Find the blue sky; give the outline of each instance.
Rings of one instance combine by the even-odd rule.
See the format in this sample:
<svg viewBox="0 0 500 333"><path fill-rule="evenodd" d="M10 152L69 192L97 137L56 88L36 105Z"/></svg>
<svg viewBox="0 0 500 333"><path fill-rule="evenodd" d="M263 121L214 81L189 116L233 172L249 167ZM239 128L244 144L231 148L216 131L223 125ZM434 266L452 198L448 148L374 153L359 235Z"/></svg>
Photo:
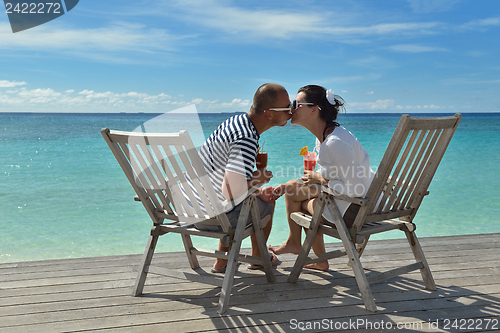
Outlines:
<svg viewBox="0 0 500 333"><path fill-rule="evenodd" d="M57 19L37 27L13 34L6 14L0 14L0 112L165 112L195 103L199 112L247 111L256 88L265 82L275 82L286 86L292 100L299 87L308 84L319 84L332 89L347 101L347 112L500 112L500 0L346 0L338 1L288 0L284 1L186 0L174 1L82 0L73 10Z"/></svg>

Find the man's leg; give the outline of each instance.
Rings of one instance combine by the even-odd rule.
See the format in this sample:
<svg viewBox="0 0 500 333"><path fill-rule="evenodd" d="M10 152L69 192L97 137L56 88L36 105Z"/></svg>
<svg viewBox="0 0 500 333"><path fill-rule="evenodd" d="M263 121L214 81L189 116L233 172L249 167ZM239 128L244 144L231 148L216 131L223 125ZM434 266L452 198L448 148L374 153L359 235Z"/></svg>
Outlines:
<svg viewBox="0 0 500 333"><path fill-rule="evenodd" d="M270 216L270 219L267 223L263 230L264 235L266 242L270 234L272 227L272 222L274 211L275 203L267 203L258 198L256 199L259 207L260 218L262 219L267 216ZM238 220L241 209L240 204L232 211L226 214L233 228L235 228ZM212 269L219 271L223 270L227 266L227 261L228 260L217 258ZM251 234L252 252L252 256L256 256L260 257L260 251L259 251L256 239L255 234ZM229 252L230 247L224 247L220 241L218 251ZM252 222L251 215L249 213L249 218L247 224Z"/></svg>
<svg viewBox="0 0 500 333"><path fill-rule="evenodd" d="M216 271L222 271L227 265L227 260L218 258L216 258L216 260L213 266L213 270ZM227 252L229 252L230 249L231 248L222 246L222 242L220 240L219 244L218 251Z"/></svg>

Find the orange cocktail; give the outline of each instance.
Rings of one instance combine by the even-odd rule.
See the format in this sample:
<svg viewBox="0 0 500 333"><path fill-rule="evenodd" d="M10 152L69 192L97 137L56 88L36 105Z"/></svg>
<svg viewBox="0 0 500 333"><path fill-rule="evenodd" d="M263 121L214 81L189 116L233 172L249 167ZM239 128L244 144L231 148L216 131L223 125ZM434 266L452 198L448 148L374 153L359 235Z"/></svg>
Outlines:
<svg viewBox="0 0 500 333"><path fill-rule="evenodd" d="M314 152L306 152L304 155L304 169L308 171L314 171L316 166L316 162L317 156L316 152L312 151Z"/></svg>

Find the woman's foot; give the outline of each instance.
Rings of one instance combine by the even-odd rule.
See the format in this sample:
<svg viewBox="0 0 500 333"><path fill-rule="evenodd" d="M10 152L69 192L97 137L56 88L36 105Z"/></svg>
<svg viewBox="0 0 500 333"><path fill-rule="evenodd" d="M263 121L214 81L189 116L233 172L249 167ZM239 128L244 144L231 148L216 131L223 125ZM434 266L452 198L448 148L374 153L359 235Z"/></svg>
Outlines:
<svg viewBox="0 0 500 333"><path fill-rule="evenodd" d="M268 249L277 255L285 254L286 253L299 254L301 247L300 245L296 246L297 245L288 244L290 243L286 242L285 243L279 246L274 246L268 245Z"/></svg>
<svg viewBox="0 0 500 333"><path fill-rule="evenodd" d="M302 266L305 268L322 271L326 271L329 269L329 265L328 261L324 261L320 262L308 265Z"/></svg>

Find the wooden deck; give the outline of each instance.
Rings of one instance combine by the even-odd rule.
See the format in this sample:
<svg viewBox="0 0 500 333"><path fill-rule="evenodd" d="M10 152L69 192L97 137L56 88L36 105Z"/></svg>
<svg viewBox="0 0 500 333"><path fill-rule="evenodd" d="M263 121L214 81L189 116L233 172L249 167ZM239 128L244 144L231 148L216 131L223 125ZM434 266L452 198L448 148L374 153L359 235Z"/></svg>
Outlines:
<svg viewBox="0 0 500 333"><path fill-rule="evenodd" d="M415 332L496 331L500 330L500 234L485 234L481 235L423 238L421 242L438 287L436 293L425 290L418 271L371 286L379 310L375 314L365 310L353 275L344 258L330 261L330 271L325 273L304 270L297 284L288 284L286 280L295 259L293 255L280 255L282 262L277 268L277 282L268 284L262 271L249 271L243 264L238 270L228 312L221 317L215 312L220 288L158 276L149 276L143 297L130 297L140 256L134 255L0 264L0 332L81 332L85 331L114 332L212 332L220 331L247 332L291 332L311 328L308 332L356 329L356 332L395 331ZM368 246L362 260L367 270L381 271L392 267L391 260L403 261L412 257L405 239L394 241L372 241ZM164 262L167 267L189 267L184 253L163 253L155 256L152 262ZM210 267L212 259L202 259L201 264ZM394 329L398 323L405 329L388 330L389 322ZM340 243L333 243L329 247L339 247Z"/></svg>

